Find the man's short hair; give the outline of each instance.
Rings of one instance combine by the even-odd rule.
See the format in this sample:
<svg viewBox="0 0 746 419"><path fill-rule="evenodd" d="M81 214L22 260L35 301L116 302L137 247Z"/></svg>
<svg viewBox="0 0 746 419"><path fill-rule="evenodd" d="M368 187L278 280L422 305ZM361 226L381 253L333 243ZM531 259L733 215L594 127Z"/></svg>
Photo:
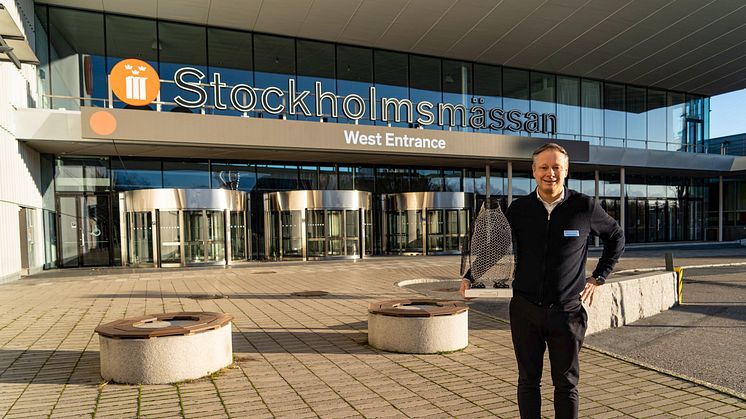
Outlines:
<svg viewBox="0 0 746 419"><path fill-rule="evenodd" d="M557 151L564 155L569 164L569 156L567 152L563 147L556 143L550 142L551 143L546 143L536 149L532 154L532 164L535 163L536 156L544 151L548 150L552 150Z"/></svg>

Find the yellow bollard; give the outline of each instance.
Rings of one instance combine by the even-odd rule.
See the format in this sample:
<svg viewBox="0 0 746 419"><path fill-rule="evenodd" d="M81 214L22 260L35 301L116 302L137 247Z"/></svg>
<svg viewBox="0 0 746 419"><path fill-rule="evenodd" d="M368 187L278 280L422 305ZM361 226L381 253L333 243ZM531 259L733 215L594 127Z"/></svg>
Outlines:
<svg viewBox="0 0 746 419"><path fill-rule="evenodd" d="M683 275L684 269L680 267L676 267L675 266L674 271L677 275L677 290L678 304L682 304L683 282Z"/></svg>

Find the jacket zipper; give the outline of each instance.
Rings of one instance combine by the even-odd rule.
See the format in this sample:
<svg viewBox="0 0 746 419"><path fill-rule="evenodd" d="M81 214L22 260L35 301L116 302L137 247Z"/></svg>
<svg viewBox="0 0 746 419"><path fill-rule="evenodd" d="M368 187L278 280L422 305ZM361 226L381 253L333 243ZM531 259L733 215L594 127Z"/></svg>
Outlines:
<svg viewBox="0 0 746 419"><path fill-rule="evenodd" d="M542 267L542 278L540 287L539 292L539 304L543 305L544 303L543 299L544 293L544 289L546 282L546 277L548 250L548 244L550 237L550 230L551 214L547 210L547 215L545 231L544 250L544 257Z"/></svg>

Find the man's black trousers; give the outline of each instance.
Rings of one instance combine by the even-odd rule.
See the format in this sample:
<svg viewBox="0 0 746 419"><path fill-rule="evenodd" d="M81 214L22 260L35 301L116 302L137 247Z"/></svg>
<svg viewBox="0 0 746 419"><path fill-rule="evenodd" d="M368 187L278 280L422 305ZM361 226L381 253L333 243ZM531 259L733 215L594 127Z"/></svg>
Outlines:
<svg viewBox="0 0 746 419"><path fill-rule="evenodd" d="M517 395L521 419L541 418L541 399L540 388L545 348L548 347L554 393L555 419L578 418L579 398L577 388L579 377L579 362L578 355L583 342L587 326L587 314L579 298L570 302L545 306L539 306L516 294L510 301L510 321L513 344L518 364L519 376Z"/></svg>

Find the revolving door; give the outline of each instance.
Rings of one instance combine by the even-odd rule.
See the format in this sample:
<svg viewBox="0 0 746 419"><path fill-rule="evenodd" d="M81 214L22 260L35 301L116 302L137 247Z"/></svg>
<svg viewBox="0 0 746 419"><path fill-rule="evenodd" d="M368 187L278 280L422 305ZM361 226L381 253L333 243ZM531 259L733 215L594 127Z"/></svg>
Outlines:
<svg viewBox="0 0 746 419"><path fill-rule="evenodd" d="M120 220L123 241L122 252L123 265L136 266L176 267L181 266L230 264L234 261L246 259L250 253L248 235L248 194L239 191L212 189L150 189L124 192L120 194Z"/></svg>
<svg viewBox="0 0 746 419"><path fill-rule="evenodd" d="M384 212L383 237L384 252L391 254L423 255L446 254L460 254L463 243L467 240L468 228L472 218L474 198L473 194L457 192L412 192L408 193L382 195L382 205Z"/></svg>
<svg viewBox="0 0 746 419"><path fill-rule="evenodd" d="M372 255L371 193L361 191L307 190L268 193L264 195L265 221L265 258L274 260L295 259L308 260L338 258L359 258Z"/></svg>

